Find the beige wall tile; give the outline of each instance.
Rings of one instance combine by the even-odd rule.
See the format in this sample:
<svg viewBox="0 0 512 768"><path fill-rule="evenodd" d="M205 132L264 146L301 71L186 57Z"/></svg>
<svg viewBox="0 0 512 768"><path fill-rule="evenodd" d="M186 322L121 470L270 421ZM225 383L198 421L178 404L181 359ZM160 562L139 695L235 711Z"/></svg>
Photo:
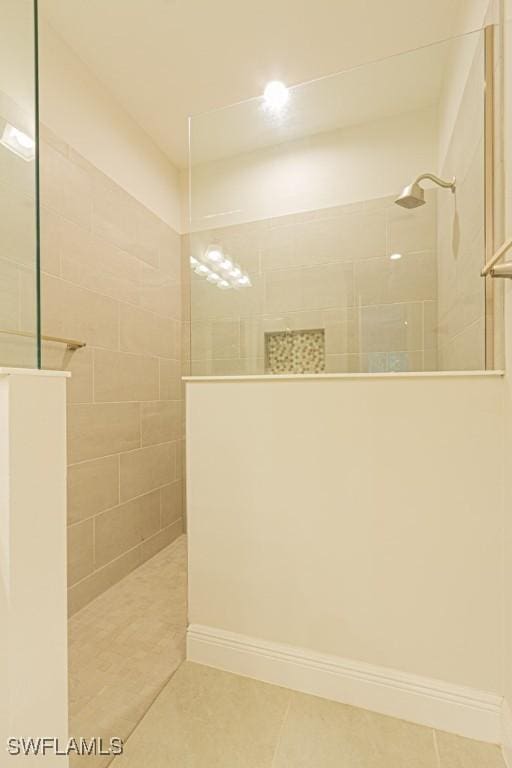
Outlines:
<svg viewBox="0 0 512 768"><path fill-rule="evenodd" d="M173 523L182 517L182 483L179 478L177 481L160 489L161 499L161 524L163 528ZM180 477L179 471L177 476Z"/></svg>
<svg viewBox="0 0 512 768"><path fill-rule="evenodd" d="M150 493L99 514L95 519L95 564L96 568L102 567L156 533L160 528L160 495L158 490Z"/></svg>
<svg viewBox="0 0 512 768"><path fill-rule="evenodd" d="M266 230L262 235L261 265L263 271L293 267L305 262L301 262L298 252L298 246L299 242L297 225L289 223ZM303 255L306 259L311 255L307 252Z"/></svg>
<svg viewBox="0 0 512 768"><path fill-rule="evenodd" d="M99 171L93 175L93 194L92 229L94 234L126 251L135 255L136 250L137 228L136 216L138 204L123 190Z"/></svg>
<svg viewBox="0 0 512 768"><path fill-rule="evenodd" d="M40 142L48 145L59 152L66 157L68 156L69 152L68 144L61 139L49 128L45 124L40 122L39 126Z"/></svg>
<svg viewBox="0 0 512 768"><path fill-rule="evenodd" d="M133 539L133 530L151 539L144 556L172 538L169 531L158 537L161 519L160 487L176 480L176 445L156 446L156 451L123 461L123 500L147 493L144 503L134 500L126 505L123 531L119 502L119 454L141 448L141 405L144 401L144 443L148 445L181 438L181 336L182 302L189 304L187 292L182 291L182 237L61 140L43 127L41 155L43 302L43 332L84 341L87 347L74 353L54 344L44 344L43 364L49 368L70 370L73 375L68 384L69 520L74 526L73 536L97 522L98 562L94 573L85 570L81 559L73 569L72 580L82 579L70 589L70 610L75 610L141 562L142 549ZM21 303L0 302L0 314L13 310L7 319L31 331L35 326L34 276L11 270L17 289L9 292L9 296L23 296ZM171 502L164 493L164 516L167 524L172 517ZM14 200L13 190L4 190L0 181L0 199ZM11 224L19 221L24 206L10 216ZM88 537L75 552L89 551ZM19 233L31 234L25 225ZM129 478L129 465L135 473Z"/></svg>
<svg viewBox="0 0 512 768"><path fill-rule="evenodd" d="M182 292L179 280L174 277L170 276L167 266L163 269L144 264L141 268L140 284L138 288L140 306L162 316L181 320L181 308Z"/></svg>
<svg viewBox="0 0 512 768"><path fill-rule="evenodd" d="M167 359L159 359L159 379L160 383L159 398L162 400L176 400L181 399L181 394L182 390L181 379L182 374L180 361Z"/></svg>
<svg viewBox="0 0 512 768"><path fill-rule="evenodd" d="M142 543L142 559L145 561L153 556L166 546L170 544L183 533L183 525L182 520L178 520Z"/></svg>
<svg viewBox="0 0 512 768"><path fill-rule="evenodd" d="M176 443L166 443L165 444L147 447L127 453L123 453L120 458L120 486L121 500L127 500L168 484L176 479Z"/></svg>
<svg viewBox="0 0 512 768"><path fill-rule="evenodd" d="M331 264L321 267L316 267L304 270L301 275L302 291L302 308L319 308L352 306L354 302L353 291L353 265L349 263L342 263L338 264Z"/></svg>
<svg viewBox="0 0 512 768"><path fill-rule="evenodd" d="M432 350L437 347L438 333L438 311L437 302L433 301L428 301L423 303L423 320L424 324L423 335L424 335L423 344L425 350Z"/></svg>
<svg viewBox="0 0 512 768"><path fill-rule="evenodd" d="M142 561L142 552L141 547L136 547L109 564L105 567L98 570L75 585L68 592L68 614L72 615L89 602L136 568Z"/></svg>
<svg viewBox="0 0 512 768"><path fill-rule="evenodd" d="M273 314L301 309L305 308L302 295L302 283L301 278L303 270L295 268L271 271L264 273L265 285L265 299L264 310L266 314Z"/></svg>
<svg viewBox="0 0 512 768"><path fill-rule="evenodd" d="M18 266L19 296L19 319L18 326L21 330L35 333L37 325L37 295L36 290L37 286L36 279L36 273L34 268L28 268L21 265Z"/></svg>
<svg viewBox="0 0 512 768"><path fill-rule="evenodd" d="M92 348L87 347L72 351L67 349L65 345L51 342L42 342L42 365L45 369L70 371L72 375L67 381L67 397L68 403L89 403L93 401L93 352Z"/></svg>
<svg viewBox="0 0 512 768"><path fill-rule="evenodd" d="M182 256L182 236L166 224L161 222L159 238L159 268L167 271L170 279L179 283L185 280L183 273ZM187 263L187 271L188 269L188 261Z"/></svg>
<svg viewBox="0 0 512 768"><path fill-rule="evenodd" d="M157 356L165 358L180 359L181 351L181 334L180 321L160 317L156 316L156 334L157 332L155 351Z"/></svg>
<svg viewBox="0 0 512 768"><path fill-rule="evenodd" d="M94 349L94 394L96 402L146 401L159 399L159 362L157 358L140 355Z"/></svg>
<svg viewBox="0 0 512 768"><path fill-rule="evenodd" d="M107 404L70 404L68 411L68 458L70 463L74 463L104 456L118 452L131 450L140 446L140 405L136 403L111 403Z"/></svg>
<svg viewBox="0 0 512 768"><path fill-rule="evenodd" d="M93 520L89 519L79 523L69 526L67 530L68 542L68 560L67 564L68 584L71 585L84 578L93 571L93 531L94 527Z"/></svg>
<svg viewBox="0 0 512 768"><path fill-rule="evenodd" d="M397 206L390 206L388 212L387 226L388 248L388 255L397 252L403 254L435 250L436 244L436 196L440 193L436 190L427 190L426 195L427 204L414 209L405 210ZM446 196L452 194L448 191L442 193Z"/></svg>
<svg viewBox="0 0 512 768"><path fill-rule="evenodd" d="M42 205L40 211L40 243L41 271L56 275L60 275L60 255L61 251L60 240L62 222L62 218L54 211Z"/></svg>
<svg viewBox="0 0 512 768"><path fill-rule="evenodd" d="M399 260L394 261L387 258L364 260L355 264L355 299L357 305L367 305L428 300L435 300L437 295L437 279L435 254L429 252L405 255Z"/></svg>
<svg viewBox="0 0 512 768"><path fill-rule="evenodd" d="M338 355L359 352L360 311L355 308L346 308L342 309L329 310L323 313L323 318L317 327L325 327L325 347L326 355Z"/></svg>
<svg viewBox="0 0 512 768"><path fill-rule="evenodd" d="M357 354L326 354L326 373L357 373L361 371L361 355Z"/></svg>
<svg viewBox="0 0 512 768"><path fill-rule="evenodd" d="M93 235L82 227L64 220L61 225L60 242L61 255L60 259L62 278L100 294L119 300L136 304L140 303L141 263L133 256L107 241Z"/></svg>
<svg viewBox="0 0 512 768"><path fill-rule="evenodd" d="M0 184L0 203L2 214L0 221L0 254L11 261L29 267L34 267L36 242L35 207L33 192L26 192L16 187L15 176L6 176L9 181L9 185ZM14 172L17 176L18 169Z"/></svg>
<svg viewBox="0 0 512 768"><path fill-rule="evenodd" d="M119 347L118 312L119 304L111 299L48 275L43 275L42 284L42 319L43 333L83 341L92 346L114 349Z"/></svg>
<svg viewBox="0 0 512 768"><path fill-rule="evenodd" d="M353 266L351 262L337 264L269 272L265 276L265 313L276 313L297 310L353 306Z"/></svg>
<svg viewBox="0 0 512 768"><path fill-rule="evenodd" d="M20 304L19 300L20 270L19 266L9 261L0 258L0 323L4 329L19 329Z"/></svg>
<svg viewBox="0 0 512 768"><path fill-rule="evenodd" d="M116 454L99 459L72 465L68 467L68 523L72 524L95 515L104 510L116 506L119 502L119 458Z"/></svg>
<svg viewBox="0 0 512 768"><path fill-rule="evenodd" d="M179 439L181 432L181 421L180 402L168 400L144 403L141 404L141 431L142 445L147 446L166 442Z"/></svg>
<svg viewBox="0 0 512 768"><path fill-rule="evenodd" d="M222 290L195 275L192 275L191 284L191 315L196 320L212 318L226 319L257 314L262 314L264 301L264 288L263 277L259 275L251 275L252 287L239 290Z"/></svg>
<svg viewBox="0 0 512 768"><path fill-rule="evenodd" d="M155 267L159 267L160 257L160 244L163 224L158 217L139 203L134 200L135 216L135 240L133 252L138 258Z"/></svg>
<svg viewBox="0 0 512 768"><path fill-rule="evenodd" d="M386 352L393 350L423 350L423 304L418 302L369 306L360 308L360 349L361 353Z"/></svg>
<svg viewBox="0 0 512 768"><path fill-rule="evenodd" d="M0 335L0 352L4 366L33 368L37 366L37 362L35 338L23 338L10 335Z"/></svg>
<svg viewBox="0 0 512 768"><path fill-rule="evenodd" d="M92 179L89 173L77 164L66 157L52 146L41 142L40 163L41 197L43 204L78 224L90 229L91 223L92 191Z"/></svg>
<svg viewBox="0 0 512 768"><path fill-rule="evenodd" d="M160 317L155 314L126 305L120 305L120 342L122 351L143 354L148 354L166 358L179 359L179 337L180 332L179 321Z"/></svg>
<svg viewBox="0 0 512 768"><path fill-rule="evenodd" d="M237 320L233 321L229 320L225 321L218 320L212 323L212 349L214 358L230 358L240 356L240 322Z"/></svg>

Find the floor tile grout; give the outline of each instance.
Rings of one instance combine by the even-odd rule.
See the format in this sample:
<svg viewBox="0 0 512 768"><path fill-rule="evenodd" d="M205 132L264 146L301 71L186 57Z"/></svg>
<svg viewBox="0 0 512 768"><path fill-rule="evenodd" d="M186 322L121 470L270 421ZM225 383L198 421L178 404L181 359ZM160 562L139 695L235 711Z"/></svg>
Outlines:
<svg viewBox="0 0 512 768"><path fill-rule="evenodd" d="M276 760L278 756L279 750L291 707L292 691L290 692L287 705L279 731L276 745L272 759L272 762L270 768L275 768Z"/></svg>

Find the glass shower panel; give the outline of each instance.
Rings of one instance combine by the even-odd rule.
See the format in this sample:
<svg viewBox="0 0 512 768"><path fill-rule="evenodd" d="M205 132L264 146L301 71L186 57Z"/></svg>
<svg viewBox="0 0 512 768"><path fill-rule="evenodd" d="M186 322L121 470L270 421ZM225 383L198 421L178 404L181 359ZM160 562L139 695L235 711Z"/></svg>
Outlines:
<svg viewBox="0 0 512 768"><path fill-rule="evenodd" d="M38 327L38 298L36 129L35 22L34 0L0 0L0 366L37 367L39 358Z"/></svg>
<svg viewBox="0 0 512 768"><path fill-rule="evenodd" d="M192 375L381 372L484 369L485 365L485 289L480 273L484 260L484 34L478 32L288 89L279 107L260 97L190 119L190 159L191 369ZM406 193L398 205L396 198L425 172L440 178L445 187L427 178Z"/></svg>

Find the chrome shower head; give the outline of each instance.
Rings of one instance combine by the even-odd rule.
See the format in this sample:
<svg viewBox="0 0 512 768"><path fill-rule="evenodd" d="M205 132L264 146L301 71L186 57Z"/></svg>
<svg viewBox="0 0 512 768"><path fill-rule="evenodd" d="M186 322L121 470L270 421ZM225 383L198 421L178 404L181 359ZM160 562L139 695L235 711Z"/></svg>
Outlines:
<svg viewBox="0 0 512 768"><path fill-rule="evenodd" d="M453 194L455 191L455 177L450 181L445 181L434 175L429 173L424 173L418 177L413 183L404 188L394 202L400 206L408 209L412 209L420 206L426 203L424 189L420 186L419 182L425 179L429 179L441 187L451 189Z"/></svg>
<svg viewBox="0 0 512 768"><path fill-rule="evenodd" d="M416 182L405 187L395 201L396 204L402 207L409 209L415 208L425 204L425 199L424 190Z"/></svg>

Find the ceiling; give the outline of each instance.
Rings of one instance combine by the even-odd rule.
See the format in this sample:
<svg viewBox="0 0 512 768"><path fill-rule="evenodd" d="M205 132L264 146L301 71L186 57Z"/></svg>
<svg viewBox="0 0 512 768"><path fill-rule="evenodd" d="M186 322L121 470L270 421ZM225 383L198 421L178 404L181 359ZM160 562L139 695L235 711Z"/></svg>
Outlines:
<svg viewBox="0 0 512 768"><path fill-rule="evenodd" d="M40 0L40 9L52 26L129 113L178 167L186 167L188 148L188 117L260 95L266 82L276 78L293 85L443 39L460 30L460 12L465 0L289 0L114 0ZM403 81L414 103L418 94ZM434 72L432 82L439 80L439 72ZM432 100L431 91L424 98Z"/></svg>

